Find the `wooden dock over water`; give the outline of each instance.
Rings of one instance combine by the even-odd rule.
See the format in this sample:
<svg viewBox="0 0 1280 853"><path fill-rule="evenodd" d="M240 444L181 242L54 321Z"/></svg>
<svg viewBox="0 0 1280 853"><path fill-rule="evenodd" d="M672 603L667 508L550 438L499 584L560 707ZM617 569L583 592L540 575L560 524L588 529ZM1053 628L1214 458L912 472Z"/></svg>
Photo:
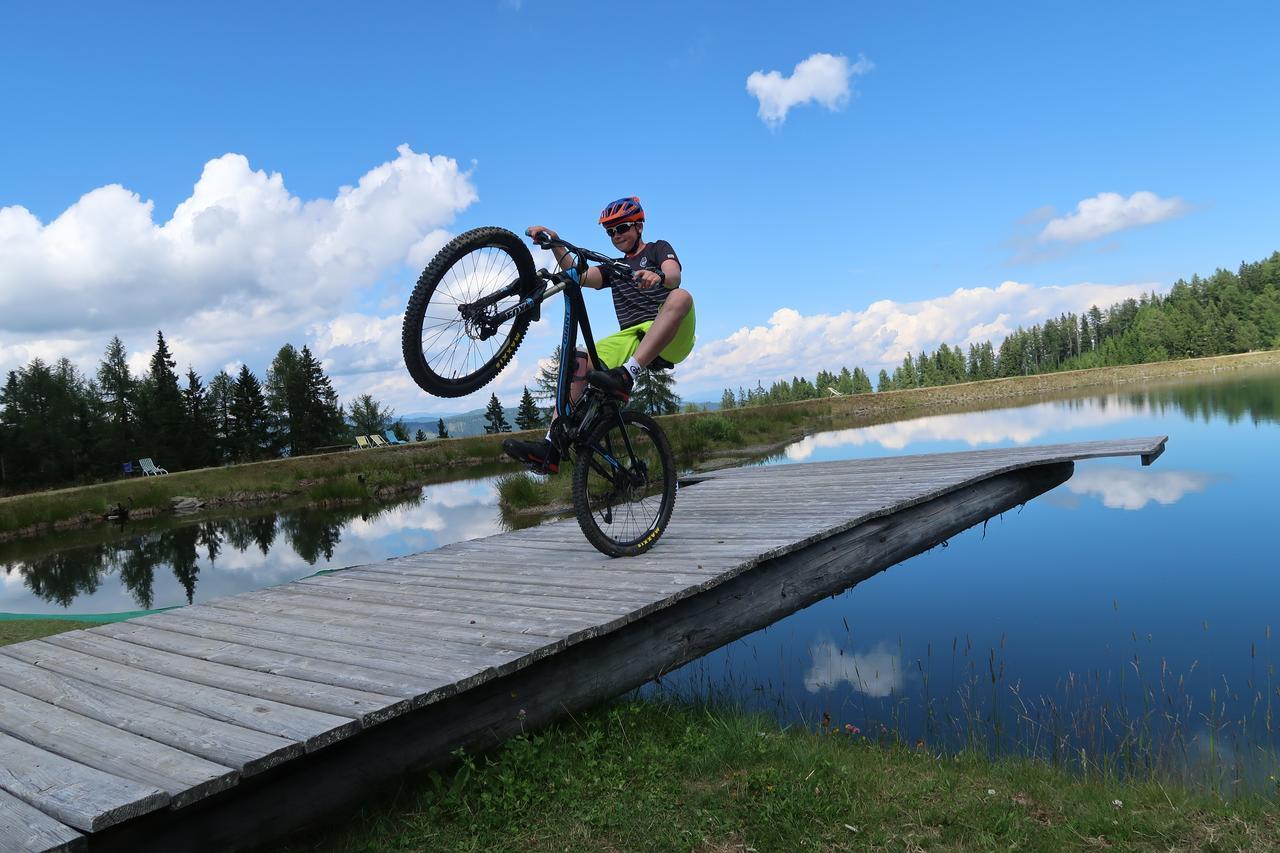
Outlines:
<svg viewBox="0 0 1280 853"><path fill-rule="evenodd" d="M407 767L444 760L457 747L477 749L629 689L840 590L1069 480L1075 460L1136 454L1147 465L1164 451L1165 437L727 470L697 476L680 489L671 527L651 553L613 561L590 548L573 519L507 533L131 620L0 648L0 850L225 850L264 842L334 810Z"/></svg>

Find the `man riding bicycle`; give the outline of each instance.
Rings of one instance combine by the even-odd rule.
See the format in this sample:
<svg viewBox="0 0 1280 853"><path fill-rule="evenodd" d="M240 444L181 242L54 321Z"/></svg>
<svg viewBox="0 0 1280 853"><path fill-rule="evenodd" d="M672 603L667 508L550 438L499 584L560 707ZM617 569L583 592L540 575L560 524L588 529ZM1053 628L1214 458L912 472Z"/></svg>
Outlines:
<svg viewBox="0 0 1280 853"><path fill-rule="evenodd" d="M583 390L584 380L627 402L639 372L649 366L670 368L686 358L694 345L696 319L691 295L681 286L682 270L678 257L667 241L643 242L645 214L638 198L630 197L613 201L602 210L599 222L634 273L630 282L602 265L588 268L580 284L594 289L611 288L620 331L597 342L596 348L602 365L593 365L582 348L577 351L570 398L577 401ZM553 443L551 429L542 441L504 440L504 452L540 473L558 473L559 450ZM571 269L573 262L564 248L556 245L553 250L561 269ZM544 232L556 240L557 232L536 224L525 231L536 245L538 234Z"/></svg>

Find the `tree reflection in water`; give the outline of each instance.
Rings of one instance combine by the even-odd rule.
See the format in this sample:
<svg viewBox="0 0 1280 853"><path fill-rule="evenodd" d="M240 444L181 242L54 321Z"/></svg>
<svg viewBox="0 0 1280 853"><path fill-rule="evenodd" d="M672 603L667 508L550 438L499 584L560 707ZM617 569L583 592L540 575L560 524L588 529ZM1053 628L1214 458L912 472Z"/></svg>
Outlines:
<svg viewBox="0 0 1280 853"><path fill-rule="evenodd" d="M202 566L212 568L228 548L241 554L256 548L264 557L274 548L280 535L309 567L332 558L344 528L355 519L370 521L392 510L420 503L420 495L392 503L380 503L376 507L306 508L285 512L205 520L176 524L171 520L156 521L165 528L146 530L147 522L122 526L119 531L96 530L93 534L114 537L109 541L41 553L20 554L32 550L31 543L15 543L5 549L15 555L0 555L0 563L6 576L16 571L23 579L25 586L40 599L69 609L78 597L95 594L108 574L115 573L139 610L153 609L157 571L169 570L185 592L186 603L193 603Z"/></svg>

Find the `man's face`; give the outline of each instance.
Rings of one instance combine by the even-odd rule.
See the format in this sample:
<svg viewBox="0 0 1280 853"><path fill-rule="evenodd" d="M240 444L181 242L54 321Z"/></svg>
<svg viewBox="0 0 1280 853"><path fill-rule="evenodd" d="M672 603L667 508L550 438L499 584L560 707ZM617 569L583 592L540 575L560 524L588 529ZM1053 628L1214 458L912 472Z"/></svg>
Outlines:
<svg viewBox="0 0 1280 853"><path fill-rule="evenodd" d="M615 248L625 253L632 251L638 243L643 223L623 223L606 229L606 233L610 238Z"/></svg>

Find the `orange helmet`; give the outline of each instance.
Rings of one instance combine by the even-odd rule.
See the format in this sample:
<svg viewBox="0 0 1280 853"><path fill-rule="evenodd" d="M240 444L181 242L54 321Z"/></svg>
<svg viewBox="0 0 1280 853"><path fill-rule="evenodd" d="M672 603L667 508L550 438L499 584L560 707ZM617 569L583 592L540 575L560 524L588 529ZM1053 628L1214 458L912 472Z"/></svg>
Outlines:
<svg viewBox="0 0 1280 853"><path fill-rule="evenodd" d="M601 213L598 223L606 227L626 222L645 222L645 214L638 197L629 197L616 200L608 204Z"/></svg>

